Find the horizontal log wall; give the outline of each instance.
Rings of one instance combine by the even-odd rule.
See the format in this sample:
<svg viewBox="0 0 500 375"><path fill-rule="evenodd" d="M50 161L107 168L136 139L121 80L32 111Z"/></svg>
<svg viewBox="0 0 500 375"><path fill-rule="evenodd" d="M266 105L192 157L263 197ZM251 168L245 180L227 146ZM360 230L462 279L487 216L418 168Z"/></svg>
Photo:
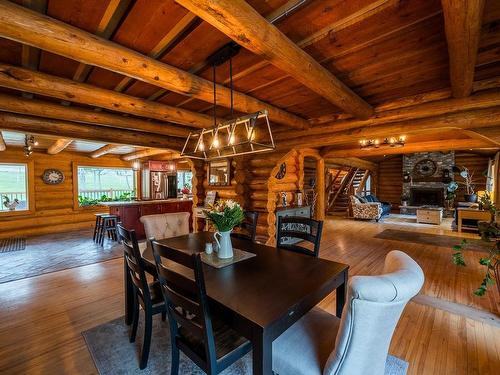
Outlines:
<svg viewBox="0 0 500 375"><path fill-rule="evenodd" d="M488 170L488 164L490 157L483 155L474 154L468 153L455 153L455 165L460 166L464 166L469 169L470 173L473 173L473 179L476 183L475 184L475 191L484 191L486 187L486 178L483 173ZM465 190L464 186L460 184L460 186L457 192L457 201L463 201L464 199ZM464 180L456 172L454 177L457 182L463 182Z"/></svg>
<svg viewBox="0 0 500 375"><path fill-rule="evenodd" d="M83 229L92 227L95 221L95 212L108 212L106 207L74 209L73 178L73 161L81 164L123 167L129 167L130 163L122 161L115 157L102 157L96 160L82 154L63 152L56 155L50 155L38 152L33 153L29 158L25 157L21 149L18 149L9 149L0 154L0 162L26 162L33 159L34 171L34 212L24 215L17 212L15 216L9 216L9 214L0 213L0 238L15 236L29 236ZM42 177L44 169L55 168L61 170L65 176L65 181L58 185L48 185L43 182Z"/></svg>

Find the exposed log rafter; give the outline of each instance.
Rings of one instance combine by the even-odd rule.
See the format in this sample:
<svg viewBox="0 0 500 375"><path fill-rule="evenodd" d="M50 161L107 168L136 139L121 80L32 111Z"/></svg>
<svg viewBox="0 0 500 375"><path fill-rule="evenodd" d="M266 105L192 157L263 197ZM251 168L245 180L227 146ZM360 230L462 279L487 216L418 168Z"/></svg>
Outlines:
<svg viewBox="0 0 500 375"><path fill-rule="evenodd" d="M128 95L100 88L95 86L50 75L0 63L0 86L34 93L89 105L93 105L115 111L177 123L199 128L213 125L212 117L159 103L153 102Z"/></svg>
<svg viewBox="0 0 500 375"><path fill-rule="evenodd" d="M77 122L100 125L109 127L140 131L151 133L155 133L177 137L185 137L190 132L185 128L165 123L130 117L126 117L115 114L74 107L70 107L45 101L34 99L23 99L0 93L0 110L9 112Z"/></svg>
<svg viewBox="0 0 500 375"><path fill-rule="evenodd" d="M122 156L121 159L125 161L130 161L147 157L156 155L165 154L172 154L172 151L168 150L156 149L144 149L146 150L141 150L130 153ZM176 156L181 156L177 154L176 152Z"/></svg>
<svg viewBox="0 0 500 375"><path fill-rule="evenodd" d="M61 139L57 139L47 150L47 153L51 155L55 155L61 152L69 146L73 141L74 140L70 139L60 138Z"/></svg>
<svg viewBox="0 0 500 375"><path fill-rule="evenodd" d="M7 1L0 0L0 36L58 54L80 62L93 65L140 80L153 85L185 95L191 96L209 102L213 102L213 87L212 82L174 67L152 59L137 52L101 38L65 23L46 17ZM271 120L292 127L301 129L309 127L309 123L304 119L259 100L239 92L234 92L234 109L245 113L259 111L264 109L268 110ZM228 108L231 106L231 90L219 84L217 90L217 103ZM57 38L52 37L57 34Z"/></svg>
<svg viewBox="0 0 500 375"><path fill-rule="evenodd" d="M122 147L121 145L109 144L107 144L96 150L90 153L89 152L89 157L94 158L98 158L105 155L113 152Z"/></svg>
<svg viewBox="0 0 500 375"><path fill-rule="evenodd" d="M184 143L181 140L167 136L120 129L105 128L94 125L80 124L72 122L29 116L0 112L0 129L44 135L109 143L147 147L164 148L174 150L181 150Z"/></svg>
<svg viewBox="0 0 500 375"><path fill-rule="evenodd" d="M448 48L450 71L450 78L453 96L459 98L468 96L472 91L477 54L482 23L482 17L485 1L483 0L441 0L444 15L446 36Z"/></svg>
<svg viewBox="0 0 500 375"><path fill-rule="evenodd" d="M5 151L6 149L6 144L1 131L0 132L0 151Z"/></svg>
<svg viewBox="0 0 500 375"><path fill-rule="evenodd" d="M372 107L357 95L303 50L295 44L244 1L226 0L176 0L182 5L249 50L261 56L312 90L347 112L364 119L369 117L374 113Z"/></svg>

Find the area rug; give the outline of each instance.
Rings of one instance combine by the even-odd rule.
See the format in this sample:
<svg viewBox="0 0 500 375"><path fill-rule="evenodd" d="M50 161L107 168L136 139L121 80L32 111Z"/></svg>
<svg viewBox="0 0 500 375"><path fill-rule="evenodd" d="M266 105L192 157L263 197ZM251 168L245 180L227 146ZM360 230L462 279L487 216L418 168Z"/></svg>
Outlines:
<svg viewBox="0 0 500 375"><path fill-rule="evenodd" d="M376 238L381 239L415 243L417 244L444 247L450 249L455 245L460 244L463 238L459 237L424 233L413 231L407 231L391 229L387 229L374 236ZM482 252L487 252L489 248L488 244L479 239L471 239L467 238L467 250Z"/></svg>
<svg viewBox="0 0 500 375"><path fill-rule="evenodd" d="M153 330L150 355L147 368L141 371L138 366L143 329L143 314L141 314L137 334L136 343L128 343L129 327L125 325L123 317L98 326L82 333L95 364L100 375L146 375L169 374L171 364L170 341L168 323L161 321L159 314L153 318ZM252 353L250 353L226 369L220 374L227 375L252 375ZM385 375L406 375L408 363L391 355L387 356ZM181 353L179 374L186 375L200 375L206 374L190 360Z"/></svg>
<svg viewBox="0 0 500 375"><path fill-rule="evenodd" d="M0 253L0 284L3 283L82 266L88 265L122 257L123 255L123 246L117 242L105 241L104 247L94 243L92 239L92 231L85 230L62 233L29 237L25 241L25 249L22 251L12 251L4 253Z"/></svg>
<svg viewBox="0 0 500 375"><path fill-rule="evenodd" d="M0 253L4 253L16 251L25 250L26 246L26 238L18 237L12 237L14 238L10 238L0 239Z"/></svg>

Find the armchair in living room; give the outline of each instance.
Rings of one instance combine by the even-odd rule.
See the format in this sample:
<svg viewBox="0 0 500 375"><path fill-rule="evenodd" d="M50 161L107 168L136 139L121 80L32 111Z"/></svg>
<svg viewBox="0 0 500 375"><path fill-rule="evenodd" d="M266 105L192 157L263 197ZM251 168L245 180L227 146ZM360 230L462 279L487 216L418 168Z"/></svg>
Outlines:
<svg viewBox="0 0 500 375"><path fill-rule="evenodd" d="M350 198L353 216L355 219L359 219L374 220L378 221L384 215L383 204L380 202L366 202L368 201L362 202L359 196L351 195Z"/></svg>

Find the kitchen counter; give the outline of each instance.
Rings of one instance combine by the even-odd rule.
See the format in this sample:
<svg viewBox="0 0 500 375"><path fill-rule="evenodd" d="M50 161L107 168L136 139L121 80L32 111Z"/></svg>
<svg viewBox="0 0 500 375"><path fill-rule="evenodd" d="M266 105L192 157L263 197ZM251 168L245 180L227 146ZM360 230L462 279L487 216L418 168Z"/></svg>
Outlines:
<svg viewBox="0 0 500 375"><path fill-rule="evenodd" d="M192 230L192 208L193 204L192 199L171 198L173 199L157 200L129 201L103 202L103 205L109 207L110 213L118 216L120 221L125 228L135 230L138 239L142 239L146 238L143 224L140 221L140 217L148 215L182 212L188 212L191 214L190 221L190 230Z"/></svg>
<svg viewBox="0 0 500 375"><path fill-rule="evenodd" d="M123 201L101 202L99 203L102 205L110 207L117 206L129 206L138 205L159 204L163 203L180 202L192 202L192 199L172 198L168 199L160 200L151 200Z"/></svg>

